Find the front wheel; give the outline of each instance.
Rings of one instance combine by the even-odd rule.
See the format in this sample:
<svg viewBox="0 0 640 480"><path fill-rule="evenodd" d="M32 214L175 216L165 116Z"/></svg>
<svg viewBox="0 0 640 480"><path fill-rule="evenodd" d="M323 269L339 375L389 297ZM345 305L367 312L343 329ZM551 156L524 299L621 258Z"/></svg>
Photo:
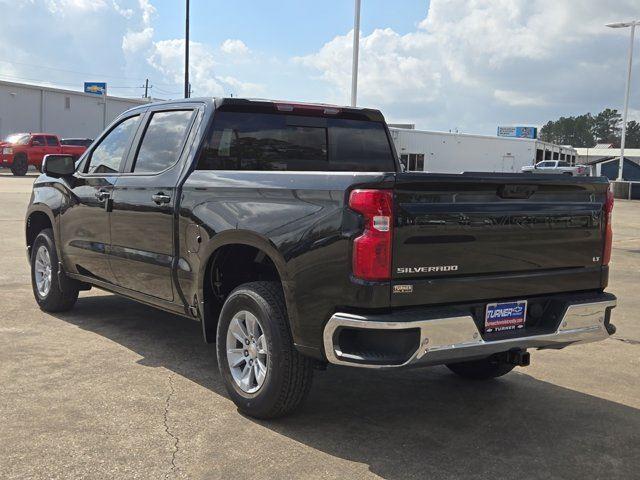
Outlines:
<svg viewBox="0 0 640 480"><path fill-rule="evenodd" d="M295 410L309 393L313 375L312 361L298 352L294 347L287 320L286 308L280 283L272 282L252 282L237 287L229 296L223 306L217 328L217 356L220 372L229 395L241 412L256 418L267 419L283 416Z"/></svg>
<svg viewBox="0 0 640 480"><path fill-rule="evenodd" d="M27 159L24 155L20 154L15 157L14 158L11 168L11 170L14 176L23 176L27 173L28 169L28 163Z"/></svg>
<svg viewBox="0 0 640 480"><path fill-rule="evenodd" d="M71 309L78 298L79 288L76 282L58 273L58 259L55 246L53 233L52 229L44 229L38 235L33 244L31 254L31 268L32 286L35 298L41 309L48 312L59 312Z"/></svg>
<svg viewBox="0 0 640 480"><path fill-rule="evenodd" d="M510 372L515 368L514 364L505 362L497 356L492 356L483 359L456 363L446 365L451 371L464 378L479 380L483 380L500 377Z"/></svg>

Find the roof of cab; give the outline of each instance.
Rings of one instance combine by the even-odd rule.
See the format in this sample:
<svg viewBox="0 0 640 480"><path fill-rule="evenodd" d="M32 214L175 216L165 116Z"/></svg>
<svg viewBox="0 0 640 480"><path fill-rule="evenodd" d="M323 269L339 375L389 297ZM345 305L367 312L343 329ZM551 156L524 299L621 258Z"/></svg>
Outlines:
<svg viewBox="0 0 640 480"><path fill-rule="evenodd" d="M340 112L364 116L371 120L378 121L384 121L384 117L380 111L375 109L337 105L321 103L314 103L256 98L218 97L198 97L194 98L170 100L155 102L138 106L128 110L128 112L133 112L151 107L180 105L192 103L197 104L205 104L216 109L224 107L248 107L252 106L273 109L275 112L278 106L289 106L301 108L322 108L326 111L332 109L336 109Z"/></svg>

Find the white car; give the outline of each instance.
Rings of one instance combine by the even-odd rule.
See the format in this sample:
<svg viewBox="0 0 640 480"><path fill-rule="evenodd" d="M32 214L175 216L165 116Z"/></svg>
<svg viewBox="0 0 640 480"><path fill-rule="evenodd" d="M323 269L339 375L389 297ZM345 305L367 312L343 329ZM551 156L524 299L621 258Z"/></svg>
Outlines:
<svg viewBox="0 0 640 480"><path fill-rule="evenodd" d="M547 160L538 163L532 166L525 166L521 169L523 173L549 173L562 174L574 176L586 176L590 173L588 167L584 165L570 165L567 161Z"/></svg>

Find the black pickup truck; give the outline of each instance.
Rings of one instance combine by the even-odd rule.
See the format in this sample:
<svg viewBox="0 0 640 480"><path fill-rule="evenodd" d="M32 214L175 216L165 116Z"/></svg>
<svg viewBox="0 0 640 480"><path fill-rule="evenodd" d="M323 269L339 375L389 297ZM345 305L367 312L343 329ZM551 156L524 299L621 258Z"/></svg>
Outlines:
<svg viewBox="0 0 640 480"><path fill-rule="evenodd" d="M481 173L447 174L403 173L382 114L378 110L227 98L187 100L146 105L129 110L114 121L76 163L67 155L48 155L41 176L35 181L26 219L26 241L35 299L45 312L72 309L80 291L95 286L201 322L205 342L216 342L219 368L230 395L241 411L258 418L271 418L293 411L309 392L313 371L329 363L374 369L444 364L463 377L487 380L529 363L528 349L563 348L570 345L605 339L615 330L609 319L617 298L606 292L612 236L611 219L613 200L606 178Z"/></svg>

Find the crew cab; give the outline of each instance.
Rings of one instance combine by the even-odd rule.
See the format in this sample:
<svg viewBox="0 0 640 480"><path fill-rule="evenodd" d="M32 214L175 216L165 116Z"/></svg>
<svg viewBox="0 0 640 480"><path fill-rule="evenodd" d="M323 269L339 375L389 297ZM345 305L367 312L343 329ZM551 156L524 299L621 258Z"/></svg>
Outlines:
<svg viewBox="0 0 640 480"><path fill-rule="evenodd" d="M218 367L227 391L241 411L259 418L274 418L294 410L308 394L314 370L332 364L363 368L403 368L444 364L463 378L492 379L529 363L529 349L555 349L608 338L616 329L610 321L617 297L606 291L611 250L613 197L606 178L488 173L438 174L402 172L383 114L373 109L230 98L196 99L142 105L120 115L76 162L69 155L48 155L34 187L26 216L26 243L35 300L44 311L71 310L81 291L97 287L200 322L204 339L217 345Z"/></svg>
<svg viewBox="0 0 640 480"><path fill-rule="evenodd" d="M547 160L545 161L541 161L534 165L523 166L521 170L524 173L542 173L561 174L573 176L584 176L589 174L589 170L587 166L583 165L572 165L568 162L559 160Z"/></svg>
<svg viewBox="0 0 640 480"><path fill-rule="evenodd" d="M86 146L78 145L63 145L57 135L42 133L18 133L8 136L5 140L0 143L0 165L11 169L12 173L17 176L22 176L26 174L30 165L35 167L40 170L44 156L50 154L60 154L69 155L77 159L86 150Z"/></svg>

